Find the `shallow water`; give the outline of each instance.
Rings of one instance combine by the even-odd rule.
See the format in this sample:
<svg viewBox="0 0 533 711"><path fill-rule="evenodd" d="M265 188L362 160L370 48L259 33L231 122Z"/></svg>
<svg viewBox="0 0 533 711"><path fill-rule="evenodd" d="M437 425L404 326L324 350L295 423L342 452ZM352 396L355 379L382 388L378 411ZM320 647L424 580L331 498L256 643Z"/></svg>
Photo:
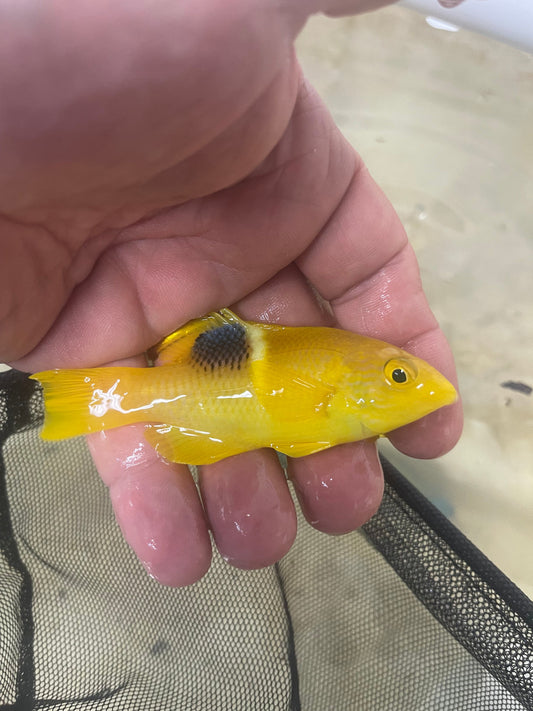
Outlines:
<svg viewBox="0 0 533 711"><path fill-rule="evenodd" d="M419 258L424 285L431 304L450 341L456 358L466 417L464 435L453 452L436 461L424 462L403 457L385 442L384 452L465 534L531 597L533 593L533 562L530 550L533 537L533 395L500 387L505 381L517 381L533 387L533 220L531 212L533 188L533 56L467 31L451 33L430 28L421 15L393 6L374 14L338 20L317 16L307 25L297 44L304 69L350 142L355 146L400 215Z"/></svg>

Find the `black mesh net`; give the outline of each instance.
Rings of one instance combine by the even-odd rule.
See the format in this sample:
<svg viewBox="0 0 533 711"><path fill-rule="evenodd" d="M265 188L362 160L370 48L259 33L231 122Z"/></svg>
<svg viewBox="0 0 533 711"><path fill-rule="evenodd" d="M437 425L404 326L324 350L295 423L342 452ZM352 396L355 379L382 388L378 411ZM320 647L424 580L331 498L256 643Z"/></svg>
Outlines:
<svg viewBox="0 0 533 711"><path fill-rule="evenodd" d="M33 382L13 371L0 374L0 602L0 709L139 709L143 711L291 709L384 711L533 709L533 604L385 461L386 493L380 510L363 530L343 537L327 537L301 521L296 544L278 565L261 571L242 572L215 558L211 571L201 582L187 589L168 589L148 578L123 540L113 517L105 488L95 472L83 439L46 444L37 437L41 416L40 396Z"/></svg>

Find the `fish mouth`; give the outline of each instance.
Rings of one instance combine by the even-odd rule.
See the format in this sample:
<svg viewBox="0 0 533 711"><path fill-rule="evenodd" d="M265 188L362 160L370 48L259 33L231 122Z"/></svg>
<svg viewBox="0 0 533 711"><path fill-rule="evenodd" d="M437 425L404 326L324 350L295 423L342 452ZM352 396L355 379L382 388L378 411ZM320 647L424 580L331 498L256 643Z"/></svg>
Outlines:
<svg viewBox="0 0 533 711"><path fill-rule="evenodd" d="M447 380L443 383L439 383L434 392L436 399L439 403L438 407L450 406L459 400L459 393L452 383Z"/></svg>
<svg viewBox="0 0 533 711"><path fill-rule="evenodd" d="M460 398L458 392L454 385L441 373L432 366L422 361L418 364L418 376L415 388L420 393L420 400L427 400L429 412L454 403Z"/></svg>
<svg viewBox="0 0 533 711"><path fill-rule="evenodd" d="M450 406L459 400L459 395L456 389L448 380L443 383L440 382L434 387L429 390L426 401L419 406L419 414L413 421L420 419L444 407Z"/></svg>
<svg viewBox="0 0 533 711"><path fill-rule="evenodd" d="M391 432L418 421L445 407L449 407L459 400L459 394L455 387L444 377L436 383L434 383L427 389L424 397L417 403L412 403L412 410L407 403L405 409L401 412L396 420L392 419L382 428L379 427L372 431L367 425L363 425L366 437L379 437L388 436Z"/></svg>

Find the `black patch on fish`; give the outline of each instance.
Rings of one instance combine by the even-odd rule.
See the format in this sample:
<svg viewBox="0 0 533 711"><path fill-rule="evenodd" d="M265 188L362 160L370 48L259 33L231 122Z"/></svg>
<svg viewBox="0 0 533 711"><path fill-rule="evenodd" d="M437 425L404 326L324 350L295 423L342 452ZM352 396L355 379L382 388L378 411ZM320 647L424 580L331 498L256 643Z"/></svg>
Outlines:
<svg viewBox="0 0 533 711"><path fill-rule="evenodd" d="M501 383L501 387L515 391L525 395L531 395L533 391L532 387L526 384L519 381L505 381L507 382Z"/></svg>
<svg viewBox="0 0 533 711"><path fill-rule="evenodd" d="M228 323L211 330L201 333L194 342L191 353L193 362L206 371L224 367L228 367L232 369L240 369L242 364L249 358L250 352L245 327L238 323Z"/></svg>

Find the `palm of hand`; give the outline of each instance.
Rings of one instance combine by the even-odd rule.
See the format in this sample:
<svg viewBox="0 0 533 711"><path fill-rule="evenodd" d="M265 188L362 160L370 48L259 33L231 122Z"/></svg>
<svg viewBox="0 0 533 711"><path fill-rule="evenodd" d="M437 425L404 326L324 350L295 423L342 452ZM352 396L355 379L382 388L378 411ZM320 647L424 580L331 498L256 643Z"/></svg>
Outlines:
<svg viewBox="0 0 533 711"><path fill-rule="evenodd" d="M242 316L292 323L325 323L330 318L315 300L315 289L328 301L339 325L405 345L450 375L454 373L451 355L423 297L414 258L395 214L333 124L319 100L301 79L290 51L270 72L239 84L239 108L227 103L205 121L179 121L175 131L170 130L172 109L165 105L168 86L152 99L160 115L140 121L129 136L117 137L116 122L108 135L96 118L83 137L71 135L70 162L44 161L47 150L39 145L19 176L29 176L25 193L18 190L16 179L3 194L0 234L4 253L2 287L11 305L2 316L1 357L26 370L95 365L127 359L128 364L142 363L142 352L177 325L211 310L236 303ZM161 461L143 440L140 427L134 426L91 437L90 446L98 469L108 486L118 519L126 537L152 575L174 586L193 582L206 571L211 557L208 524L223 555L237 566L254 567L276 561L290 546L295 534L295 513L285 480L273 451L253 452L200 469L200 484L205 514L187 468ZM366 442L339 447L288 464L305 515L320 529L331 532L349 531L367 520L379 503L383 482L373 443ZM461 426L458 409L447 409L397 433L397 446L417 456L436 455L453 445ZM105 119L124 117L127 97L110 107ZM71 123L51 130L58 146Z"/></svg>

